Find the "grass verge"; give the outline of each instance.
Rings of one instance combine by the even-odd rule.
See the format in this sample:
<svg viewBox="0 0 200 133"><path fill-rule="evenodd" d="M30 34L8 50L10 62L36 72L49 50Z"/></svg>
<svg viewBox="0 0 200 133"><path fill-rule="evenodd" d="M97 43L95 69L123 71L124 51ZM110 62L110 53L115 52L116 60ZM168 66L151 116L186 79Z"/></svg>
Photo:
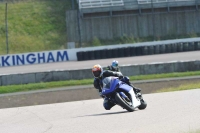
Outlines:
<svg viewBox="0 0 200 133"><path fill-rule="evenodd" d="M66 10L69 10L71 5L71 0L57 0L59 1L53 0L30 0L22 1L18 1L12 2L11 1L7 3L7 14L8 34L8 38L9 54L12 54L28 52L45 51L59 49L63 49L67 41L66 32ZM0 3L0 54L6 54L6 24L5 26L6 3Z"/></svg>
<svg viewBox="0 0 200 133"><path fill-rule="evenodd" d="M1 86L0 89L0 94L9 93L19 92L26 91L36 90L53 88L62 87L72 86L81 85L92 85L93 83L93 79L86 79L82 80L70 80L64 81L48 82L42 83L44 82L38 83L33 83L29 84L17 85ZM144 75L136 76L130 76L130 80L133 81L140 80L157 79L175 77L179 77L192 76L196 76L200 75L200 71L193 71L191 72L179 72L175 73L159 74ZM184 90L190 88L200 88L200 84L196 85L194 84L184 87L180 86L178 89L178 90ZM170 91L177 90L177 89L177 88L171 88L169 89L163 89L163 91Z"/></svg>
<svg viewBox="0 0 200 133"><path fill-rule="evenodd" d="M164 88L157 91L156 90L157 93L164 92L178 91L185 90L195 89L200 88L200 83L195 83L191 84L181 85L177 87Z"/></svg>
<svg viewBox="0 0 200 133"><path fill-rule="evenodd" d="M200 128L199 130L191 131L187 132L190 133L200 133Z"/></svg>

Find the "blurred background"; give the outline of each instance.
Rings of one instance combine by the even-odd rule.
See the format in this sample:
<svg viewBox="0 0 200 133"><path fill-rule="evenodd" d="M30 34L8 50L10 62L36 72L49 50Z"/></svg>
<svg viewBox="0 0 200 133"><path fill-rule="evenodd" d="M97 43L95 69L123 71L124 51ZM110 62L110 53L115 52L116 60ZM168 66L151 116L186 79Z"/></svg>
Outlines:
<svg viewBox="0 0 200 133"><path fill-rule="evenodd" d="M0 0L0 55L7 54L12 54L28 52L33 52L50 50L67 49L69 43L75 43L74 48L96 46L118 44L124 44L129 43L133 44L137 42L155 41L160 40L174 39L196 37L200 37L200 14L199 10L200 6L200 0Z"/></svg>

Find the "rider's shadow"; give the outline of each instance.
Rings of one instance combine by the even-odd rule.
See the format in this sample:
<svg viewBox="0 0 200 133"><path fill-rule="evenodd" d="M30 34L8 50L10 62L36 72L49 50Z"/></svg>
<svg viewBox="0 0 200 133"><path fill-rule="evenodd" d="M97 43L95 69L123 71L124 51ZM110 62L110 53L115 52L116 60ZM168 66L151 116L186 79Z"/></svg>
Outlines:
<svg viewBox="0 0 200 133"><path fill-rule="evenodd" d="M110 115L115 115L125 113L130 113L132 112L125 111L121 111L119 112L114 112L106 113L94 114L81 116L74 117L74 118L81 117L86 117L93 116L97 116Z"/></svg>

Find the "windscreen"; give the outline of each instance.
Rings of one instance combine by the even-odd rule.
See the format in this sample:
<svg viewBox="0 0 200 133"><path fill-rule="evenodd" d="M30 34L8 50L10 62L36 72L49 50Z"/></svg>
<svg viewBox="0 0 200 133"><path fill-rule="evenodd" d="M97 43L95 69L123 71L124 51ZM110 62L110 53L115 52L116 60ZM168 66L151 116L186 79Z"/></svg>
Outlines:
<svg viewBox="0 0 200 133"><path fill-rule="evenodd" d="M110 85L112 78L113 77L108 77L104 78L102 82L103 82L103 88L105 88L110 89Z"/></svg>

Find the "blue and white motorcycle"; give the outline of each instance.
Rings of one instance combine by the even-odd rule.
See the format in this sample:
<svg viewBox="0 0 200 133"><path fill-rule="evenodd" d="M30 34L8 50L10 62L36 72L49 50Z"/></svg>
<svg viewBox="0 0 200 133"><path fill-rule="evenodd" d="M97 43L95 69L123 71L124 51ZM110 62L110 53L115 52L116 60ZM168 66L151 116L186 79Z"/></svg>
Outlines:
<svg viewBox="0 0 200 133"><path fill-rule="evenodd" d="M107 77L103 79L102 84L103 82L102 94L105 98L106 97L112 102L120 106L124 109L125 109L130 112L132 112L137 108L141 110L145 109L147 107L147 103L144 100L141 93L135 93L132 87L127 84L119 79L120 78L114 77Z"/></svg>

